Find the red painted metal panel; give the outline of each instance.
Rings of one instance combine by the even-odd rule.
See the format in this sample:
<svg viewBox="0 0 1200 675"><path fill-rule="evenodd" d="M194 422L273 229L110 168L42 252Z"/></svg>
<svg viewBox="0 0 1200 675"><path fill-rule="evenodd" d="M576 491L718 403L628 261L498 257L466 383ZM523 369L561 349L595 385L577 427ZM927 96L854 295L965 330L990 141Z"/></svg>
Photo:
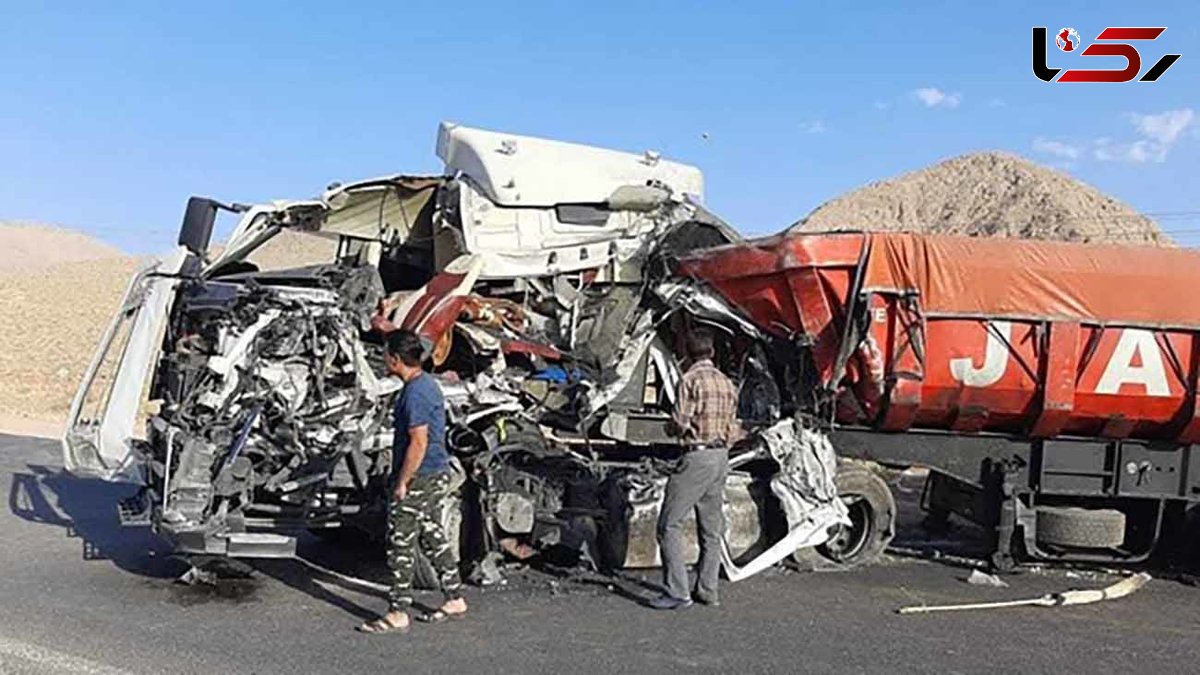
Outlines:
<svg viewBox="0 0 1200 675"><path fill-rule="evenodd" d="M1181 429L1178 435L1179 441L1187 443L1200 443L1200 387L1200 346L1200 339L1193 339L1191 353L1191 368L1189 380L1189 386L1191 393L1188 403L1184 407L1180 417L1180 425Z"/></svg>
<svg viewBox="0 0 1200 675"><path fill-rule="evenodd" d="M1062 431L1074 410L1077 372L1079 358L1081 327L1079 322L1053 322L1049 326L1046 355L1042 365L1043 388L1040 409L1031 431L1032 436L1040 438L1054 437Z"/></svg>
<svg viewBox="0 0 1200 675"><path fill-rule="evenodd" d="M681 262L681 272L707 281L769 331L782 326L810 337L823 386L840 389L838 419L894 431L917 427L971 433L988 431L1040 437L1067 435L1200 441L1200 416L1194 395L1200 363L1200 255L1192 252L1126 247L998 241L903 234L817 234L776 238L694 253ZM872 316L868 341L853 346L845 371L836 372L852 283L864 258L862 277ZM887 385L881 392L877 365Z"/></svg>
<svg viewBox="0 0 1200 675"><path fill-rule="evenodd" d="M905 302L896 302L893 297L894 306L888 314L894 322L885 371L885 380L893 383L890 390L886 392L887 398L886 411L879 423L880 428L889 431L899 431L911 427L922 412L925 401L924 383L926 378L926 363L923 358L924 326L914 304Z"/></svg>

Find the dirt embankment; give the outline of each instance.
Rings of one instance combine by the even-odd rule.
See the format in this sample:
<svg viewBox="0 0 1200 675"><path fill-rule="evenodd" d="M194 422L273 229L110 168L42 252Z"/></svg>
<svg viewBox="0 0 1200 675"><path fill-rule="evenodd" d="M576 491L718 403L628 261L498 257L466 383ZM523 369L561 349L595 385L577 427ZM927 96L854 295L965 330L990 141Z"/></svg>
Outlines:
<svg viewBox="0 0 1200 675"><path fill-rule="evenodd" d="M115 247L80 232L39 224L19 222L0 222L0 274L44 269L60 264L119 257L123 254Z"/></svg>
<svg viewBox="0 0 1200 675"><path fill-rule="evenodd" d="M20 226L0 230L0 292L0 430L41 435L56 435L99 341L110 322L134 273L151 259L131 257L83 234L47 228ZM251 258L262 266L274 269L333 260L337 242L299 234L283 234ZM10 261L8 244L18 245L31 260ZM65 242L73 243L62 250L55 249Z"/></svg>
<svg viewBox="0 0 1200 675"><path fill-rule="evenodd" d="M123 290L140 263L136 258L113 257L104 259L61 264L33 272L0 274L0 306L3 316L0 322L0 383L0 414L44 421L60 421L65 417L71 397L80 380L98 341L113 315Z"/></svg>

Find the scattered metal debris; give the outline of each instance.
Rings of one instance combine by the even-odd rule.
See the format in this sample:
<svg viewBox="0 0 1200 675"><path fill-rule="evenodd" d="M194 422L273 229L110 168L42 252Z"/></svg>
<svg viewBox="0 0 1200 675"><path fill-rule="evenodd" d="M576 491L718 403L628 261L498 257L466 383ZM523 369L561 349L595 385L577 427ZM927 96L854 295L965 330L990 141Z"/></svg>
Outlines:
<svg viewBox="0 0 1200 675"><path fill-rule="evenodd" d="M970 584L981 586L987 586L999 588L1008 588L1009 584L995 575L982 572L976 569L972 571L965 581Z"/></svg>
<svg viewBox="0 0 1200 675"><path fill-rule="evenodd" d="M1008 601L932 606L914 606L901 608L896 611L900 614L916 614L940 612L1006 608L1027 606L1048 607L1073 606L1123 598L1135 592L1147 584L1152 578L1148 573L1137 573L1102 589L1074 590L1048 594L1035 598Z"/></svg>
<svg viewBox="0 0 1200 675"><path fill-rule="evenodd" d="M940 550L929 548L916 548L893 545L887 549L890 554L902 557L930 561L966 569L985 570L990 569L990 563L986 560L944 553Z"/></svg>
<svg viewBox="0 0 1200 675"><path fill-rule="evenodd" d="M181 584L190 586L199 585L206 585L215 586L217 582L217 576L215 572L205 570L192 566L178 578L177 582Z"/></svg>

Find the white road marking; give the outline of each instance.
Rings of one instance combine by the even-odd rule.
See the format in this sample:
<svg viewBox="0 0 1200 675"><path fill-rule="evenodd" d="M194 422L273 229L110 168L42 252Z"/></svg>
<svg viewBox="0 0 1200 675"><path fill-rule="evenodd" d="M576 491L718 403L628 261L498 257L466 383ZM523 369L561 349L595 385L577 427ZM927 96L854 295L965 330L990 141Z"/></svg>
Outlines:
<svg viewBox="0 0 1200 675"><path fill-rule="evenodd" d="M7 638L0 636L0 673L30 672L30 665L37 669L33 672L74 673L88 675L132 675L128 671L28 643Z"/></svg>

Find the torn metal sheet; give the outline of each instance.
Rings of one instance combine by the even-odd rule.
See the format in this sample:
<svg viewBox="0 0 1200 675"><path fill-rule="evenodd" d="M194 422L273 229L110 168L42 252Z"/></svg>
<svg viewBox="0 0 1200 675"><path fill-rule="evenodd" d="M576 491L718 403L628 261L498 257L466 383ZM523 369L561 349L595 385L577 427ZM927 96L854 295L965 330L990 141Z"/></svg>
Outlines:
<svg viewBox="0 0 1200 675"><path fill-rule="evenodd" d="M673 279L662 282L656 287L655 292L665 303L679 311L683 311L693 316L732 325L741 334L754 339L762 339L762 333L757 326L714 291L698 286L694 281Z"/></svg>
<svg viewBox="0 0 1200 675"><path fill-rule="evenodd" d="M722 564L728 578L735 582L749 578L781 562L801 548L806 548L820 545L829 539L828 528L838 523L839 513L831 504L809 512L808 517L798 525L790 529L786 535L757 557L743 566L736 566L727 543L722 545Z"/></svg>
<svg viewBox="0 0 1200 675"><path fill-rule="evenodd" d="M809 512L821 506L834 505L834 510L840 512L839 522L849 523L844 505L839 501L834 480L837 468L837 456L826 434L802 426L794 420L784 420L763 431L760 437L768 453L781 467L772 479L772 489L783 505L790 527L805 520Z"/></svg>
<svg viewBox="0 0 1200 675"><path fill-rule="evenodd" d="M589 410L594 413L606 406L624 390L653 341L657 338L657 325L652 322L650 313L644 313L629 336L624 340L619 352L620 356L615 365L610 382L590 394L588 402Z"/></svg>
<svg viewBox="0 0 1200 675"><path fill-rule="evenodd" d="M733 581L745 579L782 561L798 549L821 545L826 542L837 525L850 525L848 510L838 497L834 479L838 460L826 435L801 426L794 420L783 420L761 432L758 438L764 453L777 463L781 469L771 478L771 490L781 503L788 521L789 533L756 558L743 566L735 565L726 545L722 551L722 561L728 577Z"/></svg>

